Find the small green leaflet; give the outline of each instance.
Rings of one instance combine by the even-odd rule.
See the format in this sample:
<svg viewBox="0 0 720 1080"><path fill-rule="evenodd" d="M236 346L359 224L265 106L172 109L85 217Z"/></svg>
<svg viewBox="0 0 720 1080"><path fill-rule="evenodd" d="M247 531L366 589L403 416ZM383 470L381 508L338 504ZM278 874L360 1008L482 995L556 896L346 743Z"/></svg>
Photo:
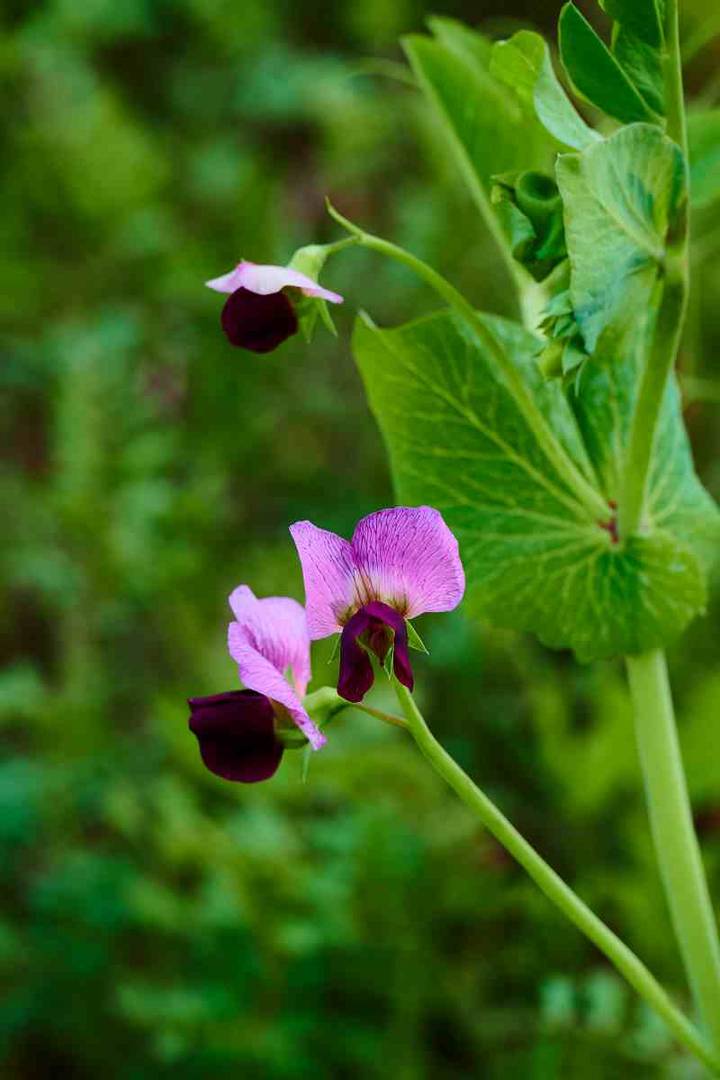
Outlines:
<svg viewBox="0 0 720 1080"><path fill-rule="evenodd" d="M624 26L641 40L658 47L663 43L663 33L662 16L658 0L600 0L601 6L614 21Z"/></svg>
<svg viewBox="0 0 720 1080"><path fill-rule="evenodd" d="M356 323L353 346L370 402L388 447L398 500L410 504L427 503L438 508L459 539L468 581L467 604L495 625L531 631L550 647L572 647L580 660L588 661L665 645L704 607L705 595L704 557L710 544L695 545L696 529L706 538L717 537L717 513L695 476L674 397L668 400L653 477L652 518L648 532L621 546L614 544L606 522L592 522L545 458L503 381L476 338L453 314L442 312L394 330L379 330L365 316ZM624 437L626 400L594 373L591 410L578 421L558 384L544 382L536 364L537 339L514 324L484 316L487 326L503 343L566 450L584 473L595 478L609 500L617 497L614 456Z"/></svg>
<svg viewBox="0 0 720 1080"><path fill-rule="evenodd" d="M506 41L499 41L493 47L489 72L505 83L532 106L538 118L548 132L563 145L577 149L583 149L601 136L587 125L575 109L555 75L547 44L540 35L531 31L522 30Z"/></svg>
<svg viewBox="0 0 720 1080"><path fill-rule="evenodd" d="M636 332L640 314L647 311L665 253L665 242L669 226L685 200L685 165L679 148L654 125L634 124L619 129L615 134L580 153L560 155L555 170L564 205L565 237L571 268L571 293L575 315L588 352L594 352L603 333L609 349L619 351L627 334Z"/></svg>
<svg viewBox="0 0 720 1080"><path fill-rule="evenodd" d="M567 3L562 9L558 25L560 53L563 65L574 88L579 95L611 116L625 123L640 121L658 122L659 117L647 103L618 59L608 48L579 10L573 3Z"/></svg>
<svg viewBox="0 0 720 1080"><path fill-rule="evenodd" d="M640 38L623 26L617 25L613 37L613 54L621 65L652 112L659 118L665 114L665 88L661 53L657 47Z"/></svg>

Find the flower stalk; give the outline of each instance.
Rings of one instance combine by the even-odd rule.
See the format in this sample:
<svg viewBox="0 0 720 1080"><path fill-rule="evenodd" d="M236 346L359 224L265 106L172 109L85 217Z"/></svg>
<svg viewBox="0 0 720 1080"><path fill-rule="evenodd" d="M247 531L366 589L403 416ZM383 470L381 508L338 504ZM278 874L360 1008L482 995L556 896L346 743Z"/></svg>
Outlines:
<svg viewBox="0 0 720 1080"><path fill-rule="evenodd" d="M720 1059L708 1046L698 1030L676 1006L646 966L603 921L597 917L518 831L491 800L467 775L433 736L409 691L395 680L395 690L410 731L420 750L436 771L476 815L492 834L526 871L544 893L567 918L598 947L633 988L662 1018L677 1040L706 1066L712 1074L720 1076Z"/></svg>

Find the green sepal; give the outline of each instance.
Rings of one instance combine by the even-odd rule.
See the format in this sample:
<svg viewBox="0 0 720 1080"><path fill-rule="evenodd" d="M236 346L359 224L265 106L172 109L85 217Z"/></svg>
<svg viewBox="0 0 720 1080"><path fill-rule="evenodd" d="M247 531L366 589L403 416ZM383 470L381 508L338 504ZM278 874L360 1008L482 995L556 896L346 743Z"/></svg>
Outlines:
<svg viewBox="0 0 720 1080"><path fill-rule="evenodd" d="M382 668L389 679L392 680L394 667L394 644L389 647L382 664Z"/></svg>
<svg viewBox="0 0 720 1080"><path fill-rule="evenodd" d="M409 620L406 620L406 625L408 636L408 647L424 654L429 655L429 652L417 631L413 625Z"/></svg>
<svg viewBox="0 0 720 1080"><path fill-rule="evenodd" d="M342 634L338 634L334 636L332 644L331 654L328 659L328 664L334 663L338 658L340 651Z"/></svg>
<svg viewBox="0 0 720 1080"><path fill-rule="evenodd" d="M306 696L303 701L304 707L317 727L322 730L345 709L349 707L349 703L339 696L333 687L323 687Z"/></svg>
<svg viewBox="0 0 720 1080"><path fill-rule="evenodd" d="M333 336L337 336L337 331L326 301L318 297L308 297L301 295L295 305L300 331L307 343L312 342L318 318ZM307 245L297 250L288 264L289 268L304 274L317 282L327 258L342 247L346 246L345 241L322 245Z"/></svg>

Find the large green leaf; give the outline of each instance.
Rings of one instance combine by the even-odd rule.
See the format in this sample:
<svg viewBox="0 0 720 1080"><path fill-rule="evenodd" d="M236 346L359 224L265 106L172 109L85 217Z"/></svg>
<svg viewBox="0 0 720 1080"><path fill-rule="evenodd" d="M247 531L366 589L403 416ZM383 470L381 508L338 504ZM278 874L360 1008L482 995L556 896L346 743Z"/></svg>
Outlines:
<svg viewBox="0 0 720 1080"><path fill-rule="evenodd" d="M636 329L642 313L647 310L665 252L665 239L671 222L685 196L685 169L681 150L654 125L636 124L622 128L609 138L577 154L561 155L556 167L559 188L563 197L566 243L571 266L571 293L575 315L589 353L595 350L602 334L605 348L619 350L627 335Z"/></svg>
<svg viewBox="0 0 720 1080"><path fill-rule="evenodd" d="M531 104L544 127L553 137L566 146L582 150L600 137L578 114L558 80L552 65L548 47L540 35L531 31L524 30L517 33L509 40L497 42L493 47L490 71Z"/></svg>
<svg viewBox="0 0 720 1080"><path fill-rule="evenodd" d="M693 207L700 208L708 206L720 198L720 108L689 113L688 126L690 169L690 194Z"/></svg>
<svg viewBox="0 0 720 1080"><path fill-rule="evenodd" d="M568 2L562 9L559 22L559 42L561 58L569 78L577 93L611 116L625 123L640 121L657 121L658 117L638 90L627 72L574 4Z"/></svg>
<svg viewBox="0 0 720 1080"><path fill-rule="evenodd" d="M705 589L701 550L692 546L698 523L706 535L716 526L715 511L695 478L674 399L668 403L653 480L652 517L645 534L621 545L615 542L605 522L592 522L550 464L526 424L509 389L478 339L452 314L443 312L396 329L380 330L363 317L355 327L354 353L387 445L399 501L432 504L440 510L459 539L468 579L468 601L472 608L497 625L532 631L550 647L570 647L585 661L664 645L704 606ZM580 426L558 384L542 382L534 357L537 340L514 324L485 316L488 327L504 345L569 455L587 476L596 471L609 499L617 498L617 476L610 464L616 440L623 440L626 400L593 372L594 421L582 415ZM693 523L689 531L681 522L687 517Z"/></svg>

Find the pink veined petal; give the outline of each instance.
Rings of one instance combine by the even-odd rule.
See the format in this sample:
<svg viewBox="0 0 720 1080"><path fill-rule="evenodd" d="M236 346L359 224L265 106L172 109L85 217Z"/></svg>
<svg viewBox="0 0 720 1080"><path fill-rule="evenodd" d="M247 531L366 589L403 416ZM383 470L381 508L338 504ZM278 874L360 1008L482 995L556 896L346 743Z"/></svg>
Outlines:
<svg viewBox="0 0 720 1080"><path fill-rule="evenodd" d="M220 277L206 282L207 286L221 292L233 292L241 287L260 295L267 295L278 292L287 287L299 288L305 295L324 299L332 303L342 303L343 299L340 295L322 287L306 275L287 267L257 264L245 260L240 262L234 270Z"/></svg>
<svg viewBox="0 0 720 1080"><path fill-rule="evenodd" d="M351 543L356 563L370 595L396 608L409 619L424 612L453 610L460 602L465 591L465 577L456 539L437 510L426 506L416 507L398 507L381 510L362 519L356 527Z"/></svg>
<svg viewBox="0 0 720 1080"><path fill-rule="evenodd" d="M296 546L301 563L306 595L306 610L309 632L312 640L324 638L343 629L341 621L355 601L355 564L351 543L334 533L317 527L308 521L300 521L290 526L290 532Z"/></svg>
<svg viewBox="0 0 720 1080"><path fill-rule="evenodd" d="M238 623L246 632L254 647L283 675L290 669L297 693L301 698L305 694L311 673L310 660L310 641L305 610L297 601L286 597L270 597L258 599L247 585L241 585L235 589L229 598L229 604Z"/></svg>
<svg viewBox="0 0 720 1080"><path fill-rule="evenodd" d="M318 749L325 744L326 738L314 724L304 708L295 692L279 670L258 649L250 631L238 622L232 622L228 628L228 647L231 655L238 665L240 677L246 687L263 694L286 708L295 724L306 736L313 749Z"/></svg>

